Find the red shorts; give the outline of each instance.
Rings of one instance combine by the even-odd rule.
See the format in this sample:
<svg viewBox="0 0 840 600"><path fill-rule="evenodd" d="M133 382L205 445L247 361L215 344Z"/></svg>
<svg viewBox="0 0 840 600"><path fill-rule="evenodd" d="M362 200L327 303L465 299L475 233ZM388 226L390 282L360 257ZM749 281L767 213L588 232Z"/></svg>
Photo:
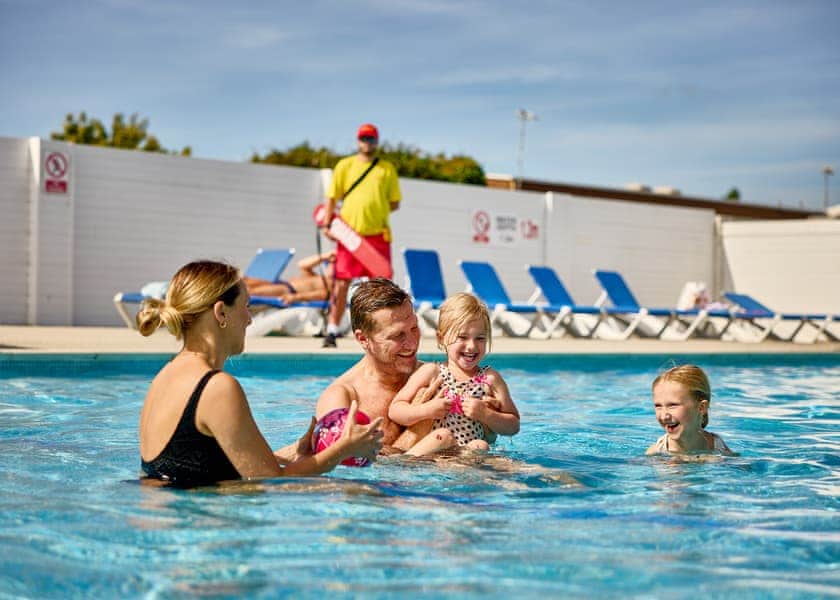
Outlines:
<svg viewBox="0 0 840 600"><path fill-rule="evenodd" d="M337 243L335 266L334 265L336 279L348 280L359 277L372 277L372 273L361 263L357 260L351 252L341 243ZM362 236L369 243L390 263L391 261L390 242L386 241L383 233L371 236Z"/></svg>

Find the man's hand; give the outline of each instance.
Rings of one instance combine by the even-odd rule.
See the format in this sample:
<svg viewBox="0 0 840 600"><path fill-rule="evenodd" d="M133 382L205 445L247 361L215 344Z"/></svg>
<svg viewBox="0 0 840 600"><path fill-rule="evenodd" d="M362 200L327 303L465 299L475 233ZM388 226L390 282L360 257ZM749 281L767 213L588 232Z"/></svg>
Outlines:
<svg viewBox="0 0 840 600"><path fill-rule="evenodd" d="M443 394L442 386L443 378L439 373L427 386L420 388L410 404L414 407L420 407L424 415L424 419L437 419L445 417L451 409L452 404L452 400Z"/></svg>

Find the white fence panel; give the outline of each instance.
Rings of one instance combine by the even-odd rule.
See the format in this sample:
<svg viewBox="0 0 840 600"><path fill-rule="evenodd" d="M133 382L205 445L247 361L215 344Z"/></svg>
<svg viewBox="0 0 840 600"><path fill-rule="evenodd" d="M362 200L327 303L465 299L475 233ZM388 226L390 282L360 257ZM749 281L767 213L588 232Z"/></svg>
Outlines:
<svg viewBox="0 0 840 600"><path fill-rule="evenodd" d="M0 206L5 211L0 226L4 249L0 264L0 323L116 325L120 322L110 300L116 291L137 291L145 282L167 279L179 265L196 258L222 258L244 267L259 247L295 247L299 258L316 250L315 229L310 213L324 195L319 170L203 160L174 156L71 145L52 141L0 138ZM495 266L513 301L526 300L534 287L524 268L527 262L554 266L579 304L591 303L601 292L590 271L596 267L621 271L643 305L673 306L685 281L703 280L715 291L715 220L711 210L659 206L402 179L403 204L392 217L395 280L405 282L402 247L437 249L440 255L448 293L463 290L467 284L457 264L462 259L487 261ZM751 293L778 310L839 311L840 222L816 221L726 222L721 228L724 266L737 289ZM66 152L72 162L72 181L67 195L45 195L41 183L44 151Z"/></svg>
<svg viewBox="0 0 840 600"><path fill-rule="evenodd" d="M314 226L310 216L319 193L318 171L195 159L155 154L81 147L76 150L77 175L76 246L74 266L75 296L74 324L84 325L120 323L110 299L116 291L137 291L146 282L166 279L182 264L198 258L225 259L244 269L258 248L295 247L298 256L315 251Z"/></svg>
<svg viewBox="0 0 840 600"><path fill-rule="evenodd" d="M400 209L392 216L395 280L402 285L405 281L405 267L400 251L401 247L437 250L441 261L447 294L466 290L467 283L458 264L458 260L475 260L491 262L513 301L525 301L534 288L524 268L525 263L542 261L544 196L540 194L511 192L474 186L405 179L400 181L404 199ZM527 237L522 232L530 224L538 228ZM513 229L499 231L500 223Z"/></svg>
<svg viewBox="0 0 840 600"><path fill-rule="evenodd" d="M0 214L0 246L3 250L0 262L0 324L24 324L27 318L29 218L29 188L31 177L30 161L28 157L28 144L26 139L0 137Z"/></svg>
<svg viewBox="0 0 840 600"><path fill-rule="evenodd" d="M771 309L782 312L815 312L840 313L840 221L823 219L790 221L728 222L721 225L726 266L736 291L748 294Z"/></svg>
<svg viewBox="0 0 840 600"><path fill-rule="evenodd" d="M639 204L619 201L554 195L548 225L550 243L547 254L547 264L554 267L577 303L590 305L600 295L601 289L592 273L593 269L615 270L623 275L641 305L670 307L675 305L684 283L693 280L705 281L710 290L713 284L714 212L710 210Z"/></svg>

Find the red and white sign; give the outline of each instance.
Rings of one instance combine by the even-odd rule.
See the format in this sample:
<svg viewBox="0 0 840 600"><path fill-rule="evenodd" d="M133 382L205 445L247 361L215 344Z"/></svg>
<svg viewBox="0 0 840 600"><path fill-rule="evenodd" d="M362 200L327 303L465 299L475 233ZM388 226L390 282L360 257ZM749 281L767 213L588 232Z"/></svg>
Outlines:
<svg viewBox="0 0 840 600"><path fill-rule="evenodd" d="M69 156L63 152L54 151L46 154L43 167L45 192L50 193L67 193L68 189L69 171Z"/></svg>
<svg viewBox="0 0 840 600"><path fill-rule="evenodd" d="M472 212L472 241L477 244L502 245L514 245L523 241L537 241L540 236L540 227L538 223L528 218L521 218L513 214L502 214L480 209Z"/></svg>
<svg viewBox="0 0 840 600"><path fill-rule="evenodd" d="M491 226L491 217L485 210L478 210L473 213L472 221L473 231L473 241L477 243L489 243L490 239L488 234Z"/></svg>

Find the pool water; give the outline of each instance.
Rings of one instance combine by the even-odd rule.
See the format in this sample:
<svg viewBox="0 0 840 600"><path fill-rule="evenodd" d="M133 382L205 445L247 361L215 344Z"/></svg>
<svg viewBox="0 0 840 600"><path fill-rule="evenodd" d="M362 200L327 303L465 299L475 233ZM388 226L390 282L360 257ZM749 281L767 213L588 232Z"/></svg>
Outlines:
<svg viewBox="0 0 840 600"><path fill-rule="evenodd" d="M320 478L275 480L190 491L138 485L137 421L146 387L166 357L0 356L0 598L313 597L396 597L400 595L467 598L520 597L718 597L802 598L840 597L840 355L748 356L493 356L487 362L502 371L523 417L521 434L500 440L489 459L477 463L389 459L364 469L344 467ZM239 356L227 364L247 392L258 424L274 448L291 442L302 433L318 394L353 358ZM646 448L662 433L653 415L649 386L657 372L675 363L693 362L705 367L713 384L710 426L741 456L697 462L643 456Z"/></svg>

